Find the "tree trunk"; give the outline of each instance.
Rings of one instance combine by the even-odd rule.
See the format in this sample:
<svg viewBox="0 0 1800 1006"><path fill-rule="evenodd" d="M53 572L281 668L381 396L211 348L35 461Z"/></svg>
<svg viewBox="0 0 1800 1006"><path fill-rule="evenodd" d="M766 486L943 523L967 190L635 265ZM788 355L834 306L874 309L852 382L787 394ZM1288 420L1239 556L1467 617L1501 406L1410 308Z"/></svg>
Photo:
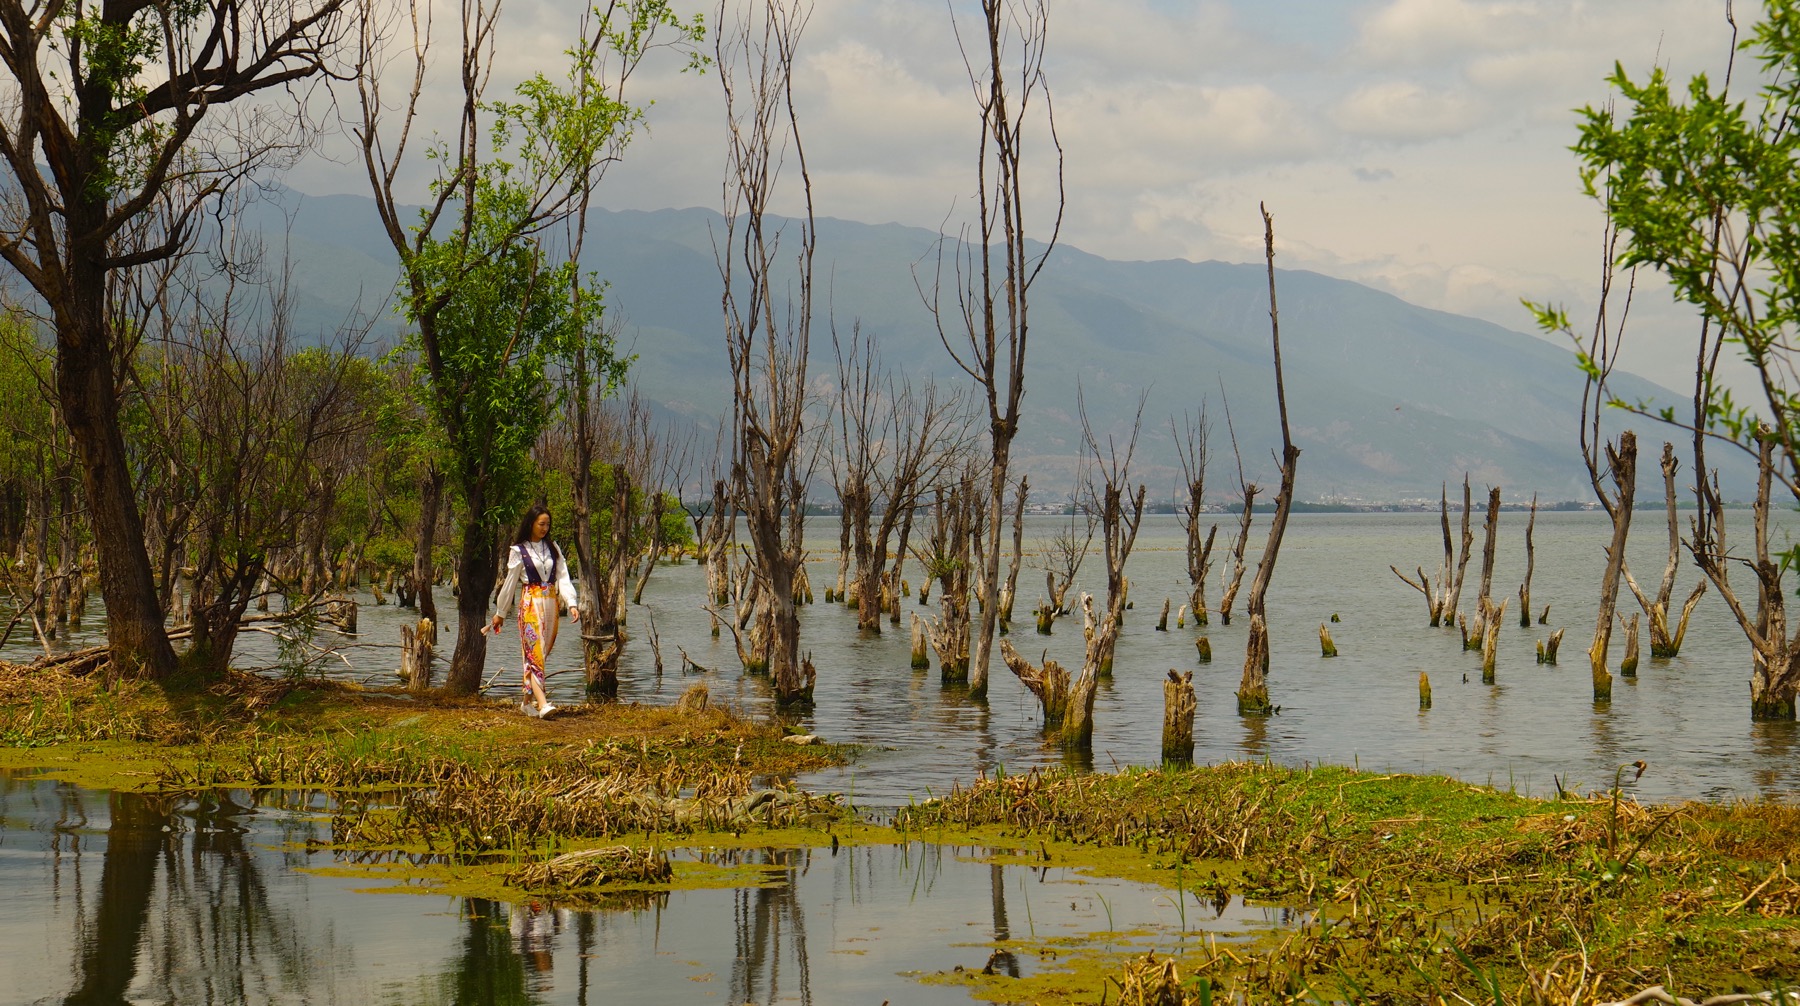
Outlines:
<svg viewBox="0 0 1800 1006"><path fill-rule="evenodd" d="M57 317L58 341L56 380L59 406L78 450L90 528L98 551L100 588L106 604L111 677L163 679L174 671L176 659L164 625L164 613L159 602L118 418L117 381L103 313L106 302L104 274L78 256L68 263L72 289L64 312ZM73 232L97 222L84 218L72 206L69 226Z"/></svg>
<svg viewBox="0 0 1800 1006"><path fill-rule="evenodd" d="M1070 696L1070 676L1055 660L1045 659L1041 667L1034 667L1004 638L1001 642L1001 655L1006 665L1040 702L1046 730L1061 727L1068 711Z"/></svg>
<svg viewBox="0 0 1800 1006"><path fill-rule="evenodd" d="M487 623L487 608L495 586L498 561L495 532L482 518L486 508L484 494L478 485L465 487L470 497L466 503L457 568L457 636L445 684L446 691L456 695L475 695L480 690L486 658L487 636L483 631Z"/></svg>
<svg viewBox="0 0 1800 1006"><path fill-rule="evenodd" d="M1165 704L1162 739L1162 758L1166 763L1187 764L1192 763L1194 744L1193 729L1197 700L1192 683L1193 671L1179 673L1171 668L1163 685Z"/></svg>
<svg viewBox="0 0 1800 1006"><path fill-rule="evenodd" d="M1519 611L1520 627L1529 629L1531 622L1531 598L1530 590L1535 564L1534 533L1537 496L1534 492L1525 537L1525 545L1527 561L1525 576L1518 593L1521 604Z"/></svg>
<svg viewBox="0 0 1800 1006"><path fill-rule="evenodd" d="M1594 698L1598 701L1610 700L1612 677L1607 666L1607 656L1632 512L1635 490L1637 447L1634 432L1628 430L1620 433L1617 450L1608 443L1606 451L1616 494L1611 510L1613 534L1607 550L1608 562L1601 586L1596 628L1589 653L1592 673Z"/></svg>

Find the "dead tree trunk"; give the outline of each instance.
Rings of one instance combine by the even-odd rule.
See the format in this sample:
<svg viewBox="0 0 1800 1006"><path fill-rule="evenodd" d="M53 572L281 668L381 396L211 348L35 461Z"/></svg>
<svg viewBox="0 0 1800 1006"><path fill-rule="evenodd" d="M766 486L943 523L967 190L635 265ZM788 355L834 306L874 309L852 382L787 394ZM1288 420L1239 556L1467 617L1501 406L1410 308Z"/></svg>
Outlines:
<svg viewBox="0 0 1800 1006"><path fill-rule="evenodd" d="M1203 540L1200 531L1204 506L1205 478L1210 427L1204 401L1197 421L1190 417L1185 425L1185 435L1177 430L1172 417L1170 421L1171 433L1176 442L1187 497L1179 504L1178 510L1185 535L1187 572L1190 583L1189 605L1199 626L1208 625L1206 582L1210 574L1218 524L1213 524Z"/></svg>
<svg viewBox="0 0 1800 1006"><path fill-rule="evenodd" d="M1634 498L1637 450L1634 432L1627 430L1619 435L1616 448L1611 444L1603 444L1616 496L1608 499L1596 475L1594 482L1613 524L1613 534L1607 550L1608 561L1601 585L1596 629L1589 653L1592 672L1594 697L1597 701L1610 700L1613 679L1607 665L1607 658Z"/></svg>
<svg viewBox="0 0 1800 1006"><path fill-rule="evenodd" d="M1471 501L1469 479L1466 473L1463 485L1463 501L1460 532L1460 552L1442 614L1443 624L1452 627L1456 626L1466 567L1471 556L1473 537L1470 527Z"/></svg>
<svg viewBox="0 0 1800 1006"><path fill-rule="evenodd" d="M1525 576L1517 594L1521 603L1519 611L1520 627L1529 629L1531 622L1531 595L1530 591L1535 565L1534 532L1537 496L1534 492L1525 537L1525 548L1527 561Z"/></svg>
<svg viewBox="0 0 1800 1006"><path fill-rule="evenodd" d="M1219 611L1222 624L1229 626L1231 622L1232 609L1246 571L1245 551L1253 517L1254 498L1260 489L1255 483L1242 482L1241 487L1243 506L1238 533L1234 539L1231 553L1232 573L1222 596Z"/></svg>
<svg viewBox="0 0 1800 1006"><path fill-rule="evenodd" d="M1706 590L1706 580L1702 577L1684 603L1677 624L1672 628L1670 624L1672 595L1680 559L1681 543L1675 479L1679 466L1672 443L1664 442L1661 462L1665 493L1665 508L1670 540L1668 559L1656 598L1647 598L1631 573L1627 562L1622 572L1648 623L1652 658L1671 659L1679 654L1691 614Z"/></svg>
<svg viewBox="0 0 1800 1006"><path fill-rule="evenodd" d="M1171 668L1163 686L1165 702L1162 742L1162 757L1165 762L1176 764L1190 764L1193 758L1194 740L1193 730L1197 699L1192 683L1193 671L1179 672Z"/></svg>
<svg viewBox="0 0 1800 1006"><path fill-rule="evenodd" d="M1001 655L1006 665L1041 703L1046 731L1053 730L1062 726L1068 707L1070 695L1070 676L1056 661L1044 658L1041 667L1031 664L1004 638L1001 642Z"/></svg>
<svg viewBox="0 0 1800 1006"><path fill-rule="evenodd" d="M801 655L795 589L805 558L801 531L809 468L805 422L808 409L807 378L813 305L813 262L816 240L811 183L791 88L792 70L806 17L778 0L765 0L716 35L715 58L725 98L728 148L724 236L717 244L728 352L734 380L732 477L737 509L743 514L759 591L755 622L761 631L776 702L784 707L812 702L813 668ZM770 226L767 212L787 156L804 210L802 218L783 227ZM792 265L777 265L778 247L785 238L799 245Z"/></svg>
<svg viewBox="0 0 1800 1006"><path fill-rule="evenodd" d="M1266 597L1292 505L1300 449L1293 443L1286 404L1279 339L1279 323L1276 292L1274 232L1271 215L1262 207L1268 275L1272 345L1278 409L1283 440L1280 471L1281 477L1275 513L1246 606L1251 622L1243 673L1237 695L1239 714L1262 715L1272 711L1266 683L1270 651L1266 617Z"/></svg>
<svg viewBox="0 0 1800 1006"><path fill-rule="evenodd" d="M976 486L978 474L970 470L967 477L937 491L933 511L928 553L918 555L928 574L939 583L940 615L928 623L930 642L938 657L941 680L947 684L961 684L967 681L969 672L970 608L970 575L972 563L972 542L979 532L981 509Z"/></svg>
<svg viewBox="0 0 1800 1006"><path fill-rule="evenodd" d="M1005 582L999 596L999 615L1003 632L1012 622L1018 577L1021 569L1023 552L1023 521L1029 493L1028 479L1022 476L1019 481L1015 501L1012 544L1012 555Z"/></svg>
<svg viewBox="0 0 1800 1006"><path fill-rule="evenodd" d="M1491 602L1492 577L1496 555L1501 492L1499 487L1491 487L1484 533L1483 561L1481 570L1480 591L1478 597L1476 630L1474 634L1476 647L1482 647L1487 634L1487 620L1491 612L1502 609L1494 609Z"/></svg>

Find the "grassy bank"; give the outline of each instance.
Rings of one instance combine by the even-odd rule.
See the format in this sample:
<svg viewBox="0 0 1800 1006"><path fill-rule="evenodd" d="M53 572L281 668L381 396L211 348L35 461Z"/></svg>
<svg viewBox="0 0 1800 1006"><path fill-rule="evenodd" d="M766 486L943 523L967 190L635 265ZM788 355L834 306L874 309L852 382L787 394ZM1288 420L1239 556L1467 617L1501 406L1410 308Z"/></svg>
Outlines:
<svg viewBox="0 0 1800 1006"><path fill-rule="evenodd" d="M996 778L901 814L898 825L917 834L973 834L1045 859L1092 864L1105 873L1158 882L1196 903L1227 893L1311 910L1307 923L1251 948L1188 940L1170 954L1079 982L1091 992L1103 981L1114 1000L1176 1005L1235 995L1251 1001L1590 1003L1658 984L1691 995L1785 988L1800 978L1800 885L1789 869L1800 833L1800 808L1765 804L1641 806L1615 792L1551 800L1530 799L1441 778L1374 775L1341 768L1298 770L1233 763L1195 770L1131 771L1101 777L1050 773ZM1058 976L1019 980L971 973L954 977L995 1001L1063 1001Z"/></svg>

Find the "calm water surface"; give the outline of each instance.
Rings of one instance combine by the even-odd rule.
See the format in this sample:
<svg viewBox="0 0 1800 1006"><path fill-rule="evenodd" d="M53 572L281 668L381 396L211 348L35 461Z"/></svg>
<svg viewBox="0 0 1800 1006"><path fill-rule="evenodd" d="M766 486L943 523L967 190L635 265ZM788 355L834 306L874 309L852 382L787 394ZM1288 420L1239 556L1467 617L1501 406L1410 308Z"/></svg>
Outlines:
<svg viewBox="0 0 1800 1006"><path fill-rule="evenodd" d="M383 881L315 873L342 865L329 851L306 851L306 841L331 837L319 800L302 796L226 791L194 801L92 791L42 780L0 777L0 998L7 1003L541 1003L638 1002L967 1004L966 990L920 983L914 975L991 966L1017 977L1046 966L1034 949L1049 940L1110 931L1116 947L1168 950L1184 940L1245 938L1302 920L1300 914L1050 869L977 862L984 850L921 845L831 849L687 850L682 855L762 870L765 887L637 895L604 910L576 911L545 904L358 891Z"/></svg>

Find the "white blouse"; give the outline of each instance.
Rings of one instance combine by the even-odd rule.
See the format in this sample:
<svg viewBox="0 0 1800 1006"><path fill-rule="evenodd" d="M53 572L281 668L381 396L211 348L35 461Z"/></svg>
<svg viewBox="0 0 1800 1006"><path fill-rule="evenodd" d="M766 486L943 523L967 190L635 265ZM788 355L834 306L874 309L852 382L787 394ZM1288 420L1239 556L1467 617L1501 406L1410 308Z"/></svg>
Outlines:
<svg viewBox="0 0 1800 1006"><path fill-rule="evenodd" d="M506 618L518 596L525 578L523 557L527 552L539 575L543 575L552 562L552 550L548 541L532 541L509 546L507 573L498 598L497 615ZM568 565L559 547L555 550L556 588L566 606L579 608L577 595L569 574Z"/></svg>

